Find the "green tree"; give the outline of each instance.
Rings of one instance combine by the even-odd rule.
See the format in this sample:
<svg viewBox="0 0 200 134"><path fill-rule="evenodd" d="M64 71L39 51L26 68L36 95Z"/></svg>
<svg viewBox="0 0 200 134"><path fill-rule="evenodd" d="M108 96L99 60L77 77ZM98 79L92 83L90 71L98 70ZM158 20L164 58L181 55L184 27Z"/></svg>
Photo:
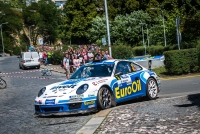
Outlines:
<svg viewBox="0 0 200 134"><path fill-rule="evenodd" d="M0 24L7 22L8 22L8 24L2 25L3 32L4 44L5 52L9 52L7 51L12 50L13 46L17 44L18 46L19 44L19 42L18 41L20 32L22 29L22 15L19 11L12 8L11 7L9 4L3 3L1 0L0 2L0 7L1 11L0 18Z"/></svg>
<svg viewBox="0 0 200 134"><path fill-rule="evenodd" d="M31 34L33 38L33 43L36 44L37 40L37 39L39 36L43 38L44 42L48 42L49 44L56 43L59 32L58 34L58 27L60 23L61 18L61 14L60 10L58 10L55 4L55 3L50 0L42 0L37 3L30 4L32 5L28 7L27 7L24 12L24 22L27 28L27 30L30 26L34 25L34 27L32 27L33 31Z"/></svg>
<svg viewBox="0 0 200 134"><path fill-rule="evenodd" d="M121 16L123 15L116 16L116 17L112 25L111 30L111 34L112 40L116 43L114 44L122 43L129 44L132 46L143 45L142 42L143 37L142 34L142 24L143 26L144 33L145 39L145 43L146 41L146 31L145 26L150 23L151 19L148 13L146 13L140 10L141 11L135 11L130 14L126 14L126 16Z"/></svg>
<svg viewBox="0 0 200 134"><path fill-rule="evenodd" d="M74 43L76 39L77 43L76 41L77 44L83 43L87 43L88 30L90 26L90 24L94 17L96 17L97 13L96 7L94 1L92 0L67 0L63 11L67 14L65 15L66 19L65 31L67 39L72 39L73 44Z"/></svg>
<svg viewBox="0 0 200 134"><path fill-rule="evenodd" d="M92 25L91 28L88 29L88 38L90 42L96 43L103 38L106 37L106 21L105 17L98 17L98 16L92 20L91 25Z"/></svg>

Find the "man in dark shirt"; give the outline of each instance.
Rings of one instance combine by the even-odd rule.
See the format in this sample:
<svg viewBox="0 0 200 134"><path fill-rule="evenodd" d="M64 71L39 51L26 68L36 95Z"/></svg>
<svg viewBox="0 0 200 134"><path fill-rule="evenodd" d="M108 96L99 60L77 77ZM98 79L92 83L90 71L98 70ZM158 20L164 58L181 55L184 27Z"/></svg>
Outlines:
<svg viewBox="0 0 200 134"><path fill-rule="evenodd" d="M99 48L96 48L96 53L95 53L93 61L96 60L101 60L102 59L101 56Z"/></svg>
<svg viewBox="0 0 200 134"><path fill-rule="evenodd" d="M73 65L73 52L71 50L69 53L69 59L70 71L72 74L74 72Z"/></svg>

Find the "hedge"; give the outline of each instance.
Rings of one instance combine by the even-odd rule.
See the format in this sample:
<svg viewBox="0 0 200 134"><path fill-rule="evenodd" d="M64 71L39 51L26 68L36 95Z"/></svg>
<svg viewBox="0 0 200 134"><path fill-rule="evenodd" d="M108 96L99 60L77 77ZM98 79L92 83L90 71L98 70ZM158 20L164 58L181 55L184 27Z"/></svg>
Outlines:
<svg viewBox="0 0 200 134"><path fill-rule="evenodd" d="M164 62L165 66L166 69L169 74L176 75L184 74L192 72L197 72L199 71L198 58L199 51L195 48L193 49L176 50L170 51L166 51L164 52L165 60Z"/></svg>
<svg viewBox="0 0 200 134"><path fill-rule="evenodd" d="M112 49L112 57L116 59L126 59L134 57L133 56L133 54L131 46L123 45L115 45L117 46L113 46Z"/></svg>

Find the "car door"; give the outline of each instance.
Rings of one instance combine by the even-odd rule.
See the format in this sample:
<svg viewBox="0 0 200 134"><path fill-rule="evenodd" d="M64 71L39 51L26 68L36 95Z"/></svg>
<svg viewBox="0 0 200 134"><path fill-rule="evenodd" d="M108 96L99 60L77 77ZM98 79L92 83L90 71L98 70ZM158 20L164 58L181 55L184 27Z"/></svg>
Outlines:
<svg viewBox="0 0 200 134"><path fill-rule="evenodd" d="M141 79L141 74L143 73L142 69L143 70L141 66L138 65L133 62L129 62L129 65L131 69L131 73L127 74L131 77L132 85L132 94L129 96L132 98L143 96L145 95L146 91L145 92L146 88L146 85L144 84L143 83Z"/></svg>
<svg viewBox="0 0 200 134"><path fill-rule="evenodd" d="M120 102L132 99L132 98L136 97L140 94L141 88L140 77L140 73L135 70L131 63L132 62L126 61L119 61L116 67L115 73L115 77L117 80L117 87L115 89L115 97L116 102Z"/></svg>

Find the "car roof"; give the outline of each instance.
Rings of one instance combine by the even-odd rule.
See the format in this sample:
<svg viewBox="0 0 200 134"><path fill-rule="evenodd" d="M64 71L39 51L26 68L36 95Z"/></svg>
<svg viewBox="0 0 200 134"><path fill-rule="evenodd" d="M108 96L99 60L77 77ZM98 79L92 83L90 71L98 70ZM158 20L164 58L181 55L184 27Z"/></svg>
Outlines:
<svg viewBox="0 0 200 134"><path fill-rule="evenodd" d="M108 60L96 60L92 62L87 63L84 65L88 66L86 65L97 64L113 64L120 61L127 61L134 62L134 61L122 59L112 59Z"/></svg>

